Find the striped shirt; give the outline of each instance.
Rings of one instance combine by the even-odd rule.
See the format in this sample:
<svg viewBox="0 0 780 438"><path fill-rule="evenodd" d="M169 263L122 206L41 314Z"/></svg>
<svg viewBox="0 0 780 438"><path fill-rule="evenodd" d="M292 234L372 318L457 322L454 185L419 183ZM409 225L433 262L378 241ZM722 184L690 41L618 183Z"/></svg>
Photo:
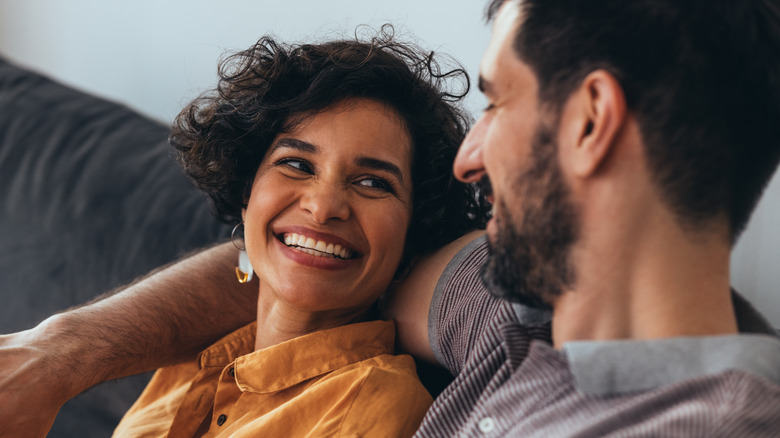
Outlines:
<svg viewBox="0 0 780 438"><path fill-rule="evenodd" d="M550 342L550 314L493 298L481 284L479 272L488 251L484 239L480 238L466 246L449 264L438 284L429 314L429 334L436 357L457 377L434 402L416 435L420 437L489 436L555 437L656 436L748 437L780 436L780 337L746 301L735 295L734 302L741 335L639 341L631 340L566 343L562 350L553 349Z"/></svg>

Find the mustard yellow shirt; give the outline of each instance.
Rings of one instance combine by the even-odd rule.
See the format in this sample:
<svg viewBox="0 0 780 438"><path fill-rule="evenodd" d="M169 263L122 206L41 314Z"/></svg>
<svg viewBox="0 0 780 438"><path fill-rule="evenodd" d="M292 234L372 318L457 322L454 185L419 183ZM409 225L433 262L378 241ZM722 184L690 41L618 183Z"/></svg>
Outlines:
<svg viewBox="0 0 780 438"><path fill-rule="evenodd" d="M406 355L392 356L395 329L393 321L371 321L315 332L262 350L254 351L256 324L251 324L230 334L201 353L196 361L158 370L139 398L123 418L113 435L119 437L190 437L194 436L269 437L393 437L412 436L433 400L418 379L413 359Z"/></svg>

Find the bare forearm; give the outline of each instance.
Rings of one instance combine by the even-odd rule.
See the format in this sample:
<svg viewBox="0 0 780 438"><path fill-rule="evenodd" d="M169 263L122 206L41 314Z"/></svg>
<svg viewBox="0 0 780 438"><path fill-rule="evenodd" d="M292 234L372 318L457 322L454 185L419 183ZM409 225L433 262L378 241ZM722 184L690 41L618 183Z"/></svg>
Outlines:
<svg viewBox="0 0 780 438"><path fill-rule="evenodd" d="M32 329L8 335L0 335L0 405L9 409L0 409L0 423L9 436L46 436L60 407L69 399L100 382L137 373L194 358L198 351L221 336L255 319L256 311L257 284L239 285L233 273L237 253L229 243L205 251L161 270L115 294L86 305L51 317Z"/></svg>
<svg viewBox="0 0 780 438"><path fill-rule="evenodd" d="M70 369L79 391L102 381L138 373L194 358L199 351L221 336L253 320L256 316L257 284L238 284L233 273L237 252L227 243L192 256L157 272L116 294L88 305L53 316L36 328L38 338L64 357L81 359Z"/></svg>

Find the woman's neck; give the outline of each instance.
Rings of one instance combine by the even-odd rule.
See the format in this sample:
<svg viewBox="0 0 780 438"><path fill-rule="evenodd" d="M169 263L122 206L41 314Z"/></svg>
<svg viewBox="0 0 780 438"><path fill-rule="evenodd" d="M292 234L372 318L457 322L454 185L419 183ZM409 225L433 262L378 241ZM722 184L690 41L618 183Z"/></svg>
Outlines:
<svg viewBox="0 0 780 438"><path fill-rule="evenodd" d="M294 308L287 303L278 299L271 291L265 292L261 290L258 298L257 321L257 332L255 346L255 350L266 348L294 338L318 331L337 327L352 323L377 319L376 306L372 305L368 308L343 310L323 311L309 311Z"/></svg>

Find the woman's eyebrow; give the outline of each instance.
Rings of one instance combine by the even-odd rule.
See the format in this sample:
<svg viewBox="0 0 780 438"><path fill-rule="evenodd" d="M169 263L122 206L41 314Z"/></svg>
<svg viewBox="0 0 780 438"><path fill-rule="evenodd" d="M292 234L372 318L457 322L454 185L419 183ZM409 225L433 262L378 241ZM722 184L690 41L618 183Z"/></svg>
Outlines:
<svg viewBox="0 0 780 438"><path fill-rule="evenodd" d="M354 161L355 165L372 169L386 171L397 177L400 181L404 180L402 172L398 166L388 161L367 156L359 156ZM271 154L280 148L289 148L308 153L315 153L319 152L319 148L315 145L311 143L294 138L281 138L275 142L270 152Z"/></svg>
<svg viewBox="0 0 780 438"><path fill-rule="evenodd" d="M375 158L364 156L360 156L355 159L355 164L361 167L365 167L377 170L383 170L388 172L392 174L397 177L400 181L404 181L403 175L399 167L392 163L387 161Z"/></svg>
<svg viewBox="0 0 780 438"><path fill-rule="evenodd" d="M319 150L317 146L308 142L293 138L281 138L275 142L270 152L271 153L275 152L279 148L283 147L295 149L302 152L313 153L317 153Z"/></svg>

